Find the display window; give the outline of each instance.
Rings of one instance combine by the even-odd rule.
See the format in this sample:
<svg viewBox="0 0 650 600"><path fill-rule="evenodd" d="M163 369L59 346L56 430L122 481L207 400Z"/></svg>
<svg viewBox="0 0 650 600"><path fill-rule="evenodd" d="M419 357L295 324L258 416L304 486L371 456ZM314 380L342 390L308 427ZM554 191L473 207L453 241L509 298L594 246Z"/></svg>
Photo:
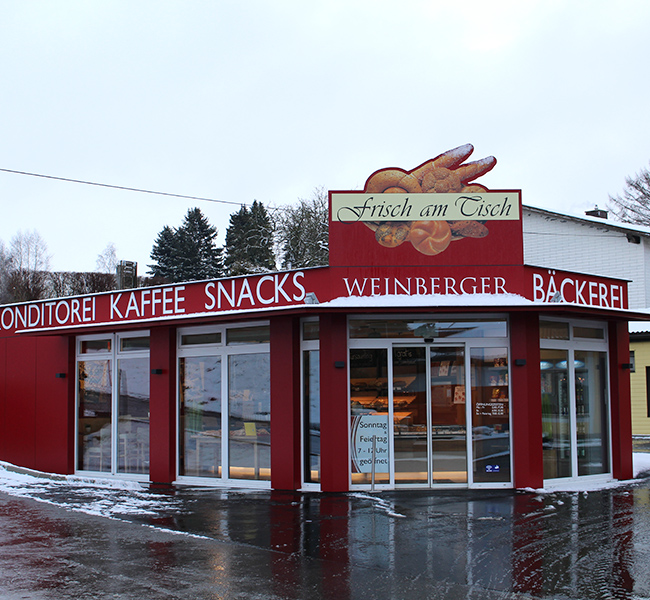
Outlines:
<svg viewBox="0 0 650 600"><path fill-rule="evenodd" d="M577 477L609 475L611 471L607 331L605 324L565 321L540 321L541 354L541 382L544 480L564 480ZM559 338L551 333L563 329L567 334Z"/></svg>
<svg viewBox="0 0 650 600"><path fill-rule="evenodd" d="M214 480L249 480L255 485L268 486L271 477L270 460L270 445L271 433L269 329L268 323L256 323L238 327L198 327L181 329L178 333L178 474L180 479L207 478Z"/></svg>
<svg viewBox="0 0 650 600"><path fill-rule="evenodd" d="M508 324L505 317L471 318L407 319L355 318L349 319L350 443L350 474L352 486L415 487L472 486L506 487L511 483L509 363L508 356Z"/></svg>
<svg viewBox="0 0 650 600"><path fill-rule="evenodd" d="M319 340L319 320L306 320L301 323L301 354L302 424L301 428L302 446L303 483L305 489L317 488L321 480L321 455L320 436L321 432L320 417L320 363Z"/></svg>
<svg viewBox="0 0 650 600"><path fill-rule="evenodd" d="M149 393L149 332L128 333L97 336L86 336L77 338L77 380L76 385L77 425L76 470L132 476L136 478L146 478L149 472L149 434L150 430Z"/></svg>

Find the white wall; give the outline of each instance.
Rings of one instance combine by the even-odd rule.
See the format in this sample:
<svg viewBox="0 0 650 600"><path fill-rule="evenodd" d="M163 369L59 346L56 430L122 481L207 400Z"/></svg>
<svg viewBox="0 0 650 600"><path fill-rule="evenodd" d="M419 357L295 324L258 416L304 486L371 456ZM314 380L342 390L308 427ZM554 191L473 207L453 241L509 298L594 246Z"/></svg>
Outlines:
<svg viewBox="0 0 650 600"><path fill-rule="evenodd" d="M641 244L630 243L625 232L607 226L608 221L603 219L603 225L589 221L578 221L558 215L539 213L524 206L523 215L524 247L524 260L526 264L631 280L628 289L630 308L638 309L650 306L650 239L645 235L641 235Z"/></svg>

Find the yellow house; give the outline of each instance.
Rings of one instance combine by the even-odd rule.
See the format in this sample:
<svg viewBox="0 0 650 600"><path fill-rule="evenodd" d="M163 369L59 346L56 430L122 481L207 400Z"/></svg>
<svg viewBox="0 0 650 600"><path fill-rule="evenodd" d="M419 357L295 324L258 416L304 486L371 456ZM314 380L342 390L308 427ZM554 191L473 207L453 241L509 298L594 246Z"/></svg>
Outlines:
<svg viewBox="0 0 650 600"><path fill-rule="evenodd" d="M632 365L631 380L632 424L632 430L633 436L650 436L650 380L650 353L650 323L630 323L630 356Z"/></svg>

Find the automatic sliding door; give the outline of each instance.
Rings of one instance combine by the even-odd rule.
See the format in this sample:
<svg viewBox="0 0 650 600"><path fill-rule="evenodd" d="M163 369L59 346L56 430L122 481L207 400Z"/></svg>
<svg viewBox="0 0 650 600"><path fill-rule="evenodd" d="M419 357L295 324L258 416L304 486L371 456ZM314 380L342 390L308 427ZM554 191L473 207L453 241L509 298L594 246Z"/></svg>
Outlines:
<svg viewBox="0 0 650 600"><path fill-rule="evenodd" d="M466 390L464 358L464 347L431 347L430 352L431 376L431 393L432 483L467 483L467 476L466 406L465 402Z"/></svg>
<svg viewBox="0 0 650 600"><path fill-rule="evenodd" d="M428 429L426 351L426 347L395 347L393 351L393 411L394 433L394 467L396 484L429 484L428 440Z"/></svg>

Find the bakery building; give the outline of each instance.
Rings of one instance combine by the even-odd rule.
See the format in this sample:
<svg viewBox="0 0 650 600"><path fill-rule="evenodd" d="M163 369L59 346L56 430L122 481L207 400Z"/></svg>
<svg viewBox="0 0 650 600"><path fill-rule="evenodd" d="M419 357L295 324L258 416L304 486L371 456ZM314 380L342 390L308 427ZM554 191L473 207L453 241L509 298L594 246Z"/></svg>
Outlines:
<svg viewBox="0 0 650 600"><path fill-rule="evenodd" d="M524 264L520 190L491 190L473 182L495 165L492 158L469 162L470 145L448 151L412 170L382 169L370 176L363 191L330 192L330 262L328 266L0 306L0 460L42 471L116 477L160 484L341 491L369 489L536 488L570 480L626 479L632 476L628 321L645 318L629 309L627 280Z"/></svg>

